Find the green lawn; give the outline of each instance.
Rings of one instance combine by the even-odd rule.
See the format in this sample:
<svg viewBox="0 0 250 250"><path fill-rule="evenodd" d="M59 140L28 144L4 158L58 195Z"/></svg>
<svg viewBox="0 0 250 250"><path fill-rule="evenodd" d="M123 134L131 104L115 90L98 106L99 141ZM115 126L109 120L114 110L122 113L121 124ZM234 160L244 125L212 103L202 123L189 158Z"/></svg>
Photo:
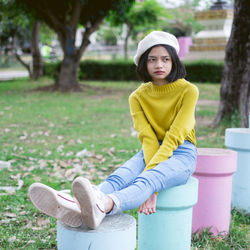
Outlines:
<svg viewBox="0 0 250 250"><path fill-rule="evenodd" d="M39 86L43 86L53 83L50 79L44 78L38 82L33 82L25 79L0 82L0 161L11 161L11 168L0 170L0 186L6 186L21 187L16 191L8 191L0 190L0 249L56 249L56 220L48 217L37 211L27 197L27 190L30 184L36 181L42 182L51 186L56 189L70 189L72 180L77 176L84 175L91 179L94 183L98 183L121 164L132 156L140 149L140 145L132 127L128 105L128 96L139 84L134 82L86 82L85 91L81 93L50 93L33 91ZM219 96L219 84L196 84L200 90L200 98L196 114L197 118L196 133L199 147L224 147L224 133L225 127L214 128L210 126L217 112ZM193 249L247 249L249 242L249 217L242 213L233 210L229 237L212 237L207 231L199 236L195 234L192 241ZM76 153L83 151L84 157L76 157ZM128 212L137 218L136 210Z"/></svg>

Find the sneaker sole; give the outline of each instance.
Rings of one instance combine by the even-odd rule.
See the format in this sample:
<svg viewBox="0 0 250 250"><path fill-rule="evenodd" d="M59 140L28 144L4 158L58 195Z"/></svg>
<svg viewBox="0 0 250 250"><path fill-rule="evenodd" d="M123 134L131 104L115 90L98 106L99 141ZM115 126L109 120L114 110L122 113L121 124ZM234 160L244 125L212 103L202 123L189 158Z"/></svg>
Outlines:
<svg viewBox="0 0 250 250"><path fill-rule="evenodd" d="M59 194L53 189L41 183L35 183L30 186L28 193L31 200L35 207L42 212L46 214L59 220L65 224L71 227L78 227L82 225L81 214L79 210L79 212L71 208L65 206L61 200L62 199L72 202L70 201Z"/></svg>
<svg viewBox="0 0 250 250"><path fill-rule="evenodd" d="M82 177L78 177L73 183L72 187L72 191L74 195L78 201L80 205L82 218L83 223L88 227L92 229L96 229L97 228L96 224L94 220L94 212L93 210L96 205L96 202L93 197L92 186L90 182L86 179Z"/></svg>

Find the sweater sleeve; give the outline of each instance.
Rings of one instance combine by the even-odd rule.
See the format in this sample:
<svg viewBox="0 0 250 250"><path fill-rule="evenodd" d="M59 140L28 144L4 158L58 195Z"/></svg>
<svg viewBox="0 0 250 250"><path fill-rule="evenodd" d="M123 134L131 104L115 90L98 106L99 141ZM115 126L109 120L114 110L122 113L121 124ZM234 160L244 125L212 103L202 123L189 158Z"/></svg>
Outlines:
<svg viewBox="0 0 250 250"><path fill-rule="evenodd" d="M132 93L129 98L130 110L133 121L134 128L138 131L138 137L142 145L142 147L144 155L145 165L147 165L159 148L159 143L155 133L147 119L143 110L136 96Z"/></svg>
<svg viewBox="0 0 250 250"><path fill-rule="evenodd" d="M190 132L194 129L195 121L195 108L198 98L199 93L198 88L192 85L184 94L180 108L172 124L169 129L166 133L163 140L161 145L158 150L150 161L146 166L145 170L151 169L161 162L165 161L172 155L174 150L180 145L183 144L185 139Z"/></svg>

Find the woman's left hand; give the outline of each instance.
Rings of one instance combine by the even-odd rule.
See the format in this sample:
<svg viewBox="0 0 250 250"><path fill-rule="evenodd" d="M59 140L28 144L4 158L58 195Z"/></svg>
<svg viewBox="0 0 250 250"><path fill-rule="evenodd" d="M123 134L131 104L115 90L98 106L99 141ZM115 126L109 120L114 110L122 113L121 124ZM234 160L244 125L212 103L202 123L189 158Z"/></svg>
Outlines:
<svg viewBox="0 0 250 250"><path fill-rule="evenodd" d="M154 192L149 198L149 199L145 201L142 205L139 206L138 213L145 213L143 214L148 215L156 212L156 206L157 196Z"/></svg>

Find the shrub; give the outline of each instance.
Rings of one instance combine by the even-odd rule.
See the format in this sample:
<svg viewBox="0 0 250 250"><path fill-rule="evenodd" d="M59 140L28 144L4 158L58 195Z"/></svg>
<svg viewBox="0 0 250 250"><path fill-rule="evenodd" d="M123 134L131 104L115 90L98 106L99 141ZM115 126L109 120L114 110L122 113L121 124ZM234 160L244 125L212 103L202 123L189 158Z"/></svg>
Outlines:
<svg viewBox="0 0 250 250"><path fill-rule="evenodd" d="M56 80L58 80L60 68L61 62L47 62L45 63L44 64L44 75L47 76L48 76Z"/></svg>
<svg viewBox="0 0 250 250"><path fill-rule="evenodd" d="M131 81L138 80L136 74L136 67L132 61L125 61L121 60L109 61L100 60L102 61L92 60L86 60L81 62L79 67L78 74L80 80L102 80L127 81ZM223 67L223 62L210 61L206 60L199 61L185 62L184 63L187 71L187 75L186 79L192 82L205 82L220 83L222 75ZM59 75L60 63L45 63L44 68L44 74L48 76L53 77L56 81Z"/></svg>
<svg viewBox="0 0 250 250"><path fill-rule="evenodd" d="M136 74L135 69L136 71L135 65L130 61L107 61L85 60L87 61L83 61L80 63L80 67L79 78L82 80L119 80L117 81L122 80L120 81L127 80L136 80Z"/></svg>
<svg viewBox="0 0 250 250"><path fill-rule="evenodd" d="M185 67L186 67L187 75L186 79L192 82L205 82L220 83L222 76L223 67L224 63L222 62L218 62L210 60L202 60L198 61L188 62L184 63Z"/></svg>

